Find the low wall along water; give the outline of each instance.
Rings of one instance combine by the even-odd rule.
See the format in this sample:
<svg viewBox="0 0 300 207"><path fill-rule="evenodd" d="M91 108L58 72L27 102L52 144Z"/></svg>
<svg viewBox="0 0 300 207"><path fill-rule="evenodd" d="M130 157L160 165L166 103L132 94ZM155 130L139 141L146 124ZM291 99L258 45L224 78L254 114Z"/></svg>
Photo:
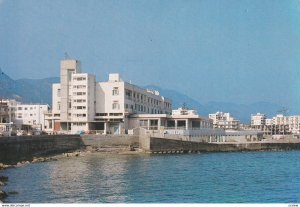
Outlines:
<svg viewBox="0 0 300 207"><path fill-rule="evenodd" d="M294 150L300 150L300 142L289 143L287 142L265 142L267 143L262 142L232 143L213 143L197 142L178 140L162 138L143 136L145 137L140 137L140 143L144 143L139 147L142 147L144 151L152 153L176 153L181 152L179 153L196 152L223 152L244 151L271 151Z"/></svg>
<svg viewBox="0 0 300 207"><path fill-rule="evenodd" d="M14 164L20 161L29 161L36 157L52 155L76 150L88 147L97 148L123 148L130 147L130 149L134 149L139 148L145 152L156 153L170 153L203 152L218 152L241 151L258 151L262 150L266 151L270 150L274 150L278 151L283 150L300 150L300 141L292 143L286 142L270 142L266 143L262 142L232 143L218 143L196 142L185 140L180 140L165 138L152 137L148 134L140 134L138 135L85 135L81 137L78 135L51 135L31 136L9 137L0 137L0 163L10 164Z"/></svg>
<svg viewBox="0 0 300 207"><path fill-rule="evenodd" d="M0 163L14 164L19 161L27 160L31 160L35 156L43 156L57 153L61 153L74 150L79 149L84 146L81 137L78 135L42 135L38 136L27 136L5 137L0 137Z"/></svg>

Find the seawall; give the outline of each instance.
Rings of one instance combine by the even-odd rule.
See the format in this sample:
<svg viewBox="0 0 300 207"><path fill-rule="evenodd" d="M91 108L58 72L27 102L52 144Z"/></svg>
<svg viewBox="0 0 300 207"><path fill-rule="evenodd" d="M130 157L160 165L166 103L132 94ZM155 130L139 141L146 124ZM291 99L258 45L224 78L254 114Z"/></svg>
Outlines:
<svg viewBox="0 0 300 207"><path fill-rule="evenodd" d="M122 148L122 149L130 147L130 150L134 150L134 148L139 148L146 152L155 153L170 153L203 152L220 152L243 151L269 151L292 150L300 150L300 139L293 143L289 142L259 142L237 143L214 143L196 142L181 140L170 139L166 138L150 137L150 135L92 135L85 135L81 137L78 135L43 135L39 136L31 136L9 137L0 137L0 163L9 164L15 164L21 161L31 161L35 157L53 155L76 150L87 147L98 148Z"/></svg>
<svg viewBox="0 0 300 207"><path fill-rule="evenodd" d="M144 145L142 145L147 147L142 150L153 153L175 153L182 152L180 153L193 152L222 152L245 151L271 151L292 150L300 150L300 142L289 143L287 142L271 142L265 143L265 142L231 143L206 143L177 140L161 138L151 137L144 137L143 140Z"/></svg>
<svg viewBox="0 0 300 207"><path fill-rule="evenodd" d="M127 135L83 135L82 137L82 141L85 146L89 146L95 148L118 147L128 147L130 146L135 147L139 147L139 136Z"/></svg>
<svg viewBox="0 0 300 207"><path fill-rule="evenodd" d="M44 156L66 152L74 150L79 149L84 146L81 137L78 135L42 135L38 136L34 136L4 137L0 137L0 162L7 164L14 164L17 162L25 160L31 160L35 156Z"/></svg>

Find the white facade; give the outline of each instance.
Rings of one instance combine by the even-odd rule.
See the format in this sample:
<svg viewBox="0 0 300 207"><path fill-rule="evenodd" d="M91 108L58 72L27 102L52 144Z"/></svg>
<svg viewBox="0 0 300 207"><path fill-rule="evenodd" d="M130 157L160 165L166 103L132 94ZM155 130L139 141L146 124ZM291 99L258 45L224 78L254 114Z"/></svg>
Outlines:
<svg viewBox="0 0 300 207"><path fill-rule="evenodd" d="M80 67L80 62L76 60L63 60L61 63L61 83L53 84L53 90L52 103L53 108L52 113L46 115L46 124L48 132L59 131L74 133L81 131L101 130L105 133L124 133L128 128L128 119L131 114L171 114L172 106L171 101L159 95L158 91L150 91L126 82L122 80L118 73L110 74L107 82L96 82L95 76L86 73L82 73Z"/></svg>
<svg viewBox="0 0 300 207"><path fill-rule="evenodd" d="M266 115L264 114L258 113L254 115L251 115L251 126L258 126L258 127L262 125L265 125L266 121Z"/></svg>
<svg viewBox="0 0 300 207"><path fill-rule="evenodd" d="M217 112L213 114L209 114L209 120L210 118L213 122L214 128L232 129L234 129L236 130L240 128L240 121L231 116L230 113L218 112Z"/></svg>
<svg viewBox="0 0 300 207"><path fill-rule="evenodd" d="M44 104L23 104L14 100L0 100L0 132L7 131L8 128L13 128L16 130L26 129L26 131L28 131L34 129L41 131L45 129L45 123L44 125L45 115L49 110L49 106Z"/></svg>
<svg viewBox="0 0 300 207"><path fill-rule="evenodd" d="M45 118L44 114L49 111L49 105L33 104L22 104L18 103L16 107L14 124L18 126L19 129L21 129L23 124L39 130L44 130L45 125L44 122Z"/></svg>
<svg viewBox="0 0 300 207"><path fill-rule="evenodd" d="M0 123L9 123L14 121L15 119L15 113L18 102L15 100L11 99L0 99Z"/></svg>
<svg viewBox="0 0 300 207"><path fill-rule="evenodd" d="M265 116L262 117L263 121L260 122L258 121L254 123L253 116L251 116L251 124L252 128L263 130L264 134L270 135L274 135L295 134L300 134L300 116L285 116L282 114L277 114L276 116L270 119L269 117L269 119Z"/></svg>
<svg viewBox="0 0 300 207"><path fill-rule="evenodd" d="M140 127L144 128L148 130L161 130L159 131L166 130L190 130L209 129L213 129L213 125L212 121L204 117L199 116L195 110L191 110L181 108L172 111L172 114L137 114L130 116L129 123L129 127L131 129Z"/></svg>

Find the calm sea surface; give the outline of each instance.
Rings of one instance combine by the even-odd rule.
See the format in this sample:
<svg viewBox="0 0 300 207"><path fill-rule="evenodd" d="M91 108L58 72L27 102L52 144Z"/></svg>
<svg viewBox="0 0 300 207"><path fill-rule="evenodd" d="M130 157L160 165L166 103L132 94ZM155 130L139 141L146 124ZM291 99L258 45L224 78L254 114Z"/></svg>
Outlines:
<svg viewBox="0 0 300 207"><path fill-rule="evenodd" d="M289 151L287 152L258 152L236 153L213 153L170 155L114 155L92 154L82 157L68 158L53 162L33 164L18 168L9 169L1 173L9 176L9 181L4 190L8 191L17 191L18 194L9 196L6 202L53 203L57 202L64 203L78 202L99 203L115 202L120 203L241 203L300 203L300 151Z"/></svg>

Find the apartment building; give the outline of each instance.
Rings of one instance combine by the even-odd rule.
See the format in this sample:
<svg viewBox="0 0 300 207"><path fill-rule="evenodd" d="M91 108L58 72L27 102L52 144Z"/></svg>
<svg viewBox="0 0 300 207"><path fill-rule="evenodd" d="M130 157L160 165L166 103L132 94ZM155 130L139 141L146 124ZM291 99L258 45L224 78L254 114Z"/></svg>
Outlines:
<svg viewBox="0 0 300 207"><path fill-rule="evenodd" d="M266 124L266 115L264 114L258 113L254 115L251 115L251 126L253 126L255 128L260 129L261 127L262 126Z"/></svg>
<svg viewBox="0 0 300 207"><path fill-rule="evenodd" d="M129 129L128 120L132 114L171 114L172 110L172 101L160 95L158 91L152 91L144 89L130 83L123 81L119 74L115 73L109 75L108 81L104 82L96 82L95 76L90 74L81 72L81 63L77 60L62 60L60 69L61 79L60 83L53 84L52 106L53 108L51 113L46 114L45 118L46 128L48 132L59 132L75 133L79 131L89 131L97 130L114 134L125 133Z"/></svg>
<svg viewBox="0 0 300 207"><path fill-rule="evenodd" d="M18 102L16 100L6 99L0 99L0 123L8 123L12 122L15 118L15 113Z"/></svg>
<svg viewBox="0 0 300 207"><path fill-rule="evenodd" d="M238 130L240 127L240 121L231 116L230 113L218 112L217 112L213 114L209 114L209 120L210 118L213 122L214 129L215 128L231 129Z"/></svg>
<svg viewBox="0 0 300 207"><path fill-rule="evenodd" d="M12 99L8 99L4 100L0 100L0 134L8 134L4 132L12 131L12 129L17 130L24 130L28 131L34 129L41 131L44 130L44 116L45 112L49 110L49 105L35 104L23 104Z"/></svg>
<svg viewBox="0 0 300 207"><path fill-rule="evenodd" d="M300 116L285 116L282 114L278 114L274 117L268 119L265 115L261 117L261 122L257 121L259 118L259 113L251 116L251 127L255 129L258 129L264 132L265 135L274 135L295 134L300 134Z"/></svg>
<svg viewBox="0 0 300 207"><path fill-rule="evenodd" d="M14 125L19 129L23 129L27 130L34 129L40 131L44 130L45 125L44 122L45 119L44 114L49 111L50 108L49 105L43 104L24 104L18 103L15 108L15 117L13 121Z"/></svg>
<svg viewBox="0 0 300 207"><path fill-rule="evenodd" d="M0 99L0 136L5 135L10 135L12 127L12 124L15 118L15 111L17 103L15 100L4 99Z"/></svg>

